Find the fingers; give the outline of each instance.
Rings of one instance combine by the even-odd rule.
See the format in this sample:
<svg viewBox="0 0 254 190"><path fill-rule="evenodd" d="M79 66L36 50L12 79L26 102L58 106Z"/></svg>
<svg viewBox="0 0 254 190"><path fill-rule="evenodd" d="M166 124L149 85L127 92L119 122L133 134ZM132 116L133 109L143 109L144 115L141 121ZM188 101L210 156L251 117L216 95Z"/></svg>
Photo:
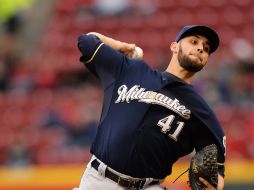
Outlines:
<svg viewBox="0 0 254 190"><path fill-rule="evenodd" d="M126 47L126 50L130 51L134 51L134 50L136 46L135 44L131 44L125 43Z"/></svg>
<svg viewBox="0 0 254 190"><path fill-rule="evenodd" d="M209 184L206 180L200 177L199 180L207 187Z"/></svg>
<svg viewBox="0 0 254 190"><path fill-rule="evenodd" d="M123 42L120 42L120 48L118 50L126 56L132 58L139 59L143 59L143 50L140 48L135 45L137 44L131 44Z"/></svg>
<svg viewBox="0 0 254 190"><path fill-rule="evenodd" d="M218 185L217 189L212 186L208 181L203 178L200 177L199 180L207 187L206 190L223 190L224 186L224 178L220 175L218 175Z"/></svg>
<svg viewBox="0 0 254 190"><path fill-rule="evenodd" d="M123 42L122 42L120 47L119 50L119 51L125 55L125 56L132 57L133 54L136 46L135 44L130 44Z"/></svg>
<svg viewBox="0 0 254 190"><path fill-rule="evenodd" d="M215 190L217 189L213 187L209 182L204 179L200 177L199 180L206 186L206 190Z"/></svg>

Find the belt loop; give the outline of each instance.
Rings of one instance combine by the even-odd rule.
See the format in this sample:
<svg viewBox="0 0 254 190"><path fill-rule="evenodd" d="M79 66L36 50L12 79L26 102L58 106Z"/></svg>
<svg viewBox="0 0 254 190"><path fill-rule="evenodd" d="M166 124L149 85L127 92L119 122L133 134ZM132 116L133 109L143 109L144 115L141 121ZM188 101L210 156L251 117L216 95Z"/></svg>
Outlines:
<svg viewBox="0 0 254 190"><path fill-rule="evenodd" d="M98 172L100 176L101 175L103 177L105 177L105 173L106 171L107 165L106 165L102 162L100 162L100 164L98 168Z"/></svg>

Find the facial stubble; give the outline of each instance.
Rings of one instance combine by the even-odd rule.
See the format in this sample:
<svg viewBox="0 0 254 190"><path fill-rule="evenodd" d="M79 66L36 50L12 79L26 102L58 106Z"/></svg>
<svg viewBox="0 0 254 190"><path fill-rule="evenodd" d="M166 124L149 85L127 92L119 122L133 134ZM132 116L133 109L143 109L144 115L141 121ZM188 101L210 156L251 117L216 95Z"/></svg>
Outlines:
<svg viewBox="0 0 254 190"><path fill-rule="evenodd" d="M178 58L177 56L180 66L182 67L186 70L192 72L199 72L204 66L204 65L196 63L198 62L193 60L192 59L183 53L181 45L180 46L178 54Z"/></svg>

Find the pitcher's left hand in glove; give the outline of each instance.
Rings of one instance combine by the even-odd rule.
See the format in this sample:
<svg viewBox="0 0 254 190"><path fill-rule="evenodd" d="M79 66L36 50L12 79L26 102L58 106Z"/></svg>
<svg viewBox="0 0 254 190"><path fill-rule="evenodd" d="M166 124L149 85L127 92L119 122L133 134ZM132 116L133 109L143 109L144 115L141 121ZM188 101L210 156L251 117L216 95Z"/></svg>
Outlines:
<svg viewBox="0 0 254 190"><path fill-rule="evenodd" d="M216 189L218 185L218 162L217 164L218 156L218 151L216 145L212 144L203 148L203 149L199 151L192 157L190 165L189 174L189 184L192 190L204 190L208 188L206 184L210 183L210 186L212 186ZM200 178L206 179L201 181L200 181ZM208 182L208 183L204 183L204 182Z"/></svg>

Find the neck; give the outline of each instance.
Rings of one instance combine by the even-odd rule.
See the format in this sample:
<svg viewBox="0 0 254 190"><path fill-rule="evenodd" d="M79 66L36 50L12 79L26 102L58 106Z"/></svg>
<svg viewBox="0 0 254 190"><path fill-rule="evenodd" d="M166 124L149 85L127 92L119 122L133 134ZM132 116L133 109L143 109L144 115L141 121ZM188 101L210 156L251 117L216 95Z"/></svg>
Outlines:
<svg viewBox="0 0 254 190"><path fill-rule="evenodd" d="M185 70L185 69L180 66L178 62L177 63L172 60L171 60L169 65L168 66L166 70L166 72L168 72L174 75L183 80L187 83L190 84L192 81L195 74L194 72L190 72Z"/></svg>

